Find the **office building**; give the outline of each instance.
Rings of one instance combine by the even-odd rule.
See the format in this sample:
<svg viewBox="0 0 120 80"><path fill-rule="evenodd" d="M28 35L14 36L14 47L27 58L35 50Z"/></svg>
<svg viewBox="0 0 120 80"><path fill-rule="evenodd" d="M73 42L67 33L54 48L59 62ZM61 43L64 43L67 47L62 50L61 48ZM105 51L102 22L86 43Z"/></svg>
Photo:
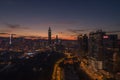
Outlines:
<svg viewBox="0 0 120 80"><path fill-rule="evenodd" d="M49 26L48 33L48 44L51 45L51 32L52 32L50 27Z"/></svg>

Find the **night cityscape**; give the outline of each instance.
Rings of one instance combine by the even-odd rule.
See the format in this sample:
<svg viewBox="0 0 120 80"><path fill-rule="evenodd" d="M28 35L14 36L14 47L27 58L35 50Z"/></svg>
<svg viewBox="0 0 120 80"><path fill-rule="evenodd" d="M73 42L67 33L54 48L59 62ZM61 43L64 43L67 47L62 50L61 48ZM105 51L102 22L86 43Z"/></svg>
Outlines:
<svg viewBox="0 0 120 80"><path fill-rule="evenodd" d="M0 0L0 58L0 80L120 80L120 0Z"/></svg>

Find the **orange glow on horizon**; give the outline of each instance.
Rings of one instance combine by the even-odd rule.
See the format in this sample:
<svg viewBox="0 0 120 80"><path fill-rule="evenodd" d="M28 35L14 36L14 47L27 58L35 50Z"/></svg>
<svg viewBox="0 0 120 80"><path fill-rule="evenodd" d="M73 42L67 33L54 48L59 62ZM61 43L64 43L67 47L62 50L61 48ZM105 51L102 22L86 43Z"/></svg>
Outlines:
<svg viewBox="0 0 120 80"><path fill-rule="evenodd" d="M23 35L24 38L25 37L28 39L43 39L41 38L46 39L47 39L47 36L39 36L31 35L33 36L29 35ZM73 40L77 40L76 39L75 37L64 36L60 36L57 38L62 39ZM9 37L11 35L0 35L0 37ZM13 37L17 38L18 37L22 37L23 36L20 36L14 35ZM55 39L57 37L53 36L52 35L52 39ZM31 38L32 37L34 38Z"/></svg>
<svg viewBox="0 0 120 80"><path fill-rule="evenodd" d="M40 31L40 32L36 30L25 30L21 31L17 30L13 30L15 31L12 31L8 33L2 34L1 32L0 37L9 37L11 33L12 34L16 34L14 35L12 36L14 37L23 37L33 39L47 39L48 38L48 34L47 30L45 31ZM55 39L57 34L58 36L58 38L61 39L73 40L77 40L76 39L74 36L69 36L72 34L64 33L55 33L57 32L52 31L52 39ZM4 32L3 31L3 33L4 33ZM66 36L66 34L67 34L67 35Z"/></svg>

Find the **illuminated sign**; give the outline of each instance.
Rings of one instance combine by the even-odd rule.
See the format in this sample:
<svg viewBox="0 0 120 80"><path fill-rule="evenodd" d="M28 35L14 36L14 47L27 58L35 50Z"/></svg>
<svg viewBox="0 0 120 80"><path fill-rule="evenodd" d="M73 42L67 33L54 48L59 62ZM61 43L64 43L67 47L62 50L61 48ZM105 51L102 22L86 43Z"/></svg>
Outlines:
<svg viewBox="0 0 120 80"><path fill-rule="evenodd" d="M102 37L104 38L105 39L109 38L110 37L106 35Z"/></svg>

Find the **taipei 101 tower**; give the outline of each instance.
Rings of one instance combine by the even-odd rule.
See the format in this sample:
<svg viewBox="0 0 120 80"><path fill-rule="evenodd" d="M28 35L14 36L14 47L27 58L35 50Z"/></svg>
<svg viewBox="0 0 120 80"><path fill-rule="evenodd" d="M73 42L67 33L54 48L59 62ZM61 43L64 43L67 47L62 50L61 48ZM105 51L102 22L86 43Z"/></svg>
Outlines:
<svg viewBox="0 0 120 80"><path fill-rule="evenodd" d="M48 33L48 44L51 45L51 28L49 26Z"/></svg>
<svg viewBox="0 0 120 80"><path fill-rule="evenodd" d="M13 34L10 34L10 39L9 43L11 46L12 42Z"/></svg>

